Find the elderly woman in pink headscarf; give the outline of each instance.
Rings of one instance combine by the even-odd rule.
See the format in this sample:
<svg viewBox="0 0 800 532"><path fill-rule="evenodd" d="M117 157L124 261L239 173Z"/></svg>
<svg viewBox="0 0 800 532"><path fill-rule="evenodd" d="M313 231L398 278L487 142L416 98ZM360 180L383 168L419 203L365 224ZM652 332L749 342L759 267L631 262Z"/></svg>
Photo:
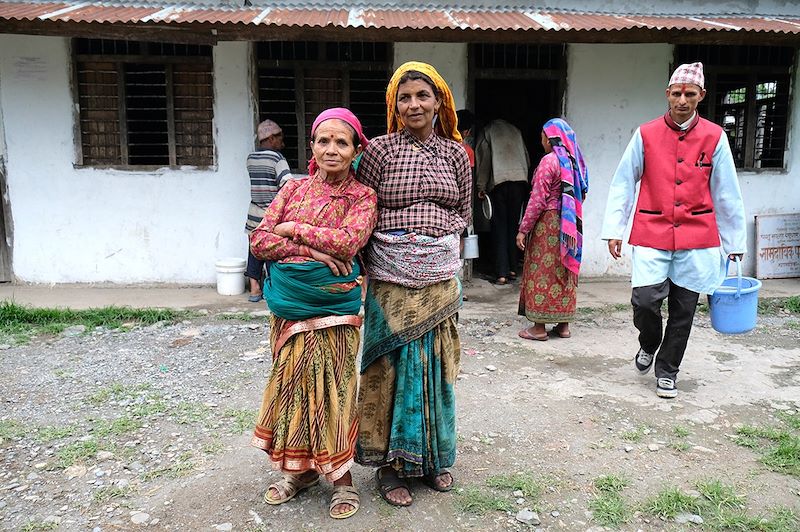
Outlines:
<svg viewBox="0 0 800 532"><path fill-rule="evenodd" d="M297 493L318 483L321 475L335 485L329 509L330 517L340 519L350 517L359 509L359 498L349 470L353 463L358 427L356 403L357 373L355 364L360 342L361 270L354 258L369 238L377 220L377 201L375 191L355 180L353 161L367 144L359 119L346 108L324 110L314 122L311 133L313 158L309 165L309 177L286 183L267 210L262 222L253 232L250 239L252 255L272 262L264 294L272 314L270 341L273 357L273 366L263 397L252 444L267 452L274 468L283 471L283 479L270 485L263 497L268 504L277 505L292 499Z"/></svg>

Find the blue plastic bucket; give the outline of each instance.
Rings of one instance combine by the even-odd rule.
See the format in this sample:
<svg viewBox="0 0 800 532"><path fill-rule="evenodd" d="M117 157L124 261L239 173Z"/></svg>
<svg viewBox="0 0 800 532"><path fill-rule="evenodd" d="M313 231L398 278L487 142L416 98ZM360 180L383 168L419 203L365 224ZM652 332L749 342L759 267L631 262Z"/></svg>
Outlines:
<svg viewBox="0 0 800 532"><path fill-rule="evenodd" d="M709 307L712 327L717 331L724 334L739 334L748 332L756 326L757 312L758 292L762 284L758 279L742 276L741 269L741 262L736 259L737 273L736 277L727 277L719 288L712 294L708 296ZM729 259L726 264L726 269L730 262Z"/></svg>

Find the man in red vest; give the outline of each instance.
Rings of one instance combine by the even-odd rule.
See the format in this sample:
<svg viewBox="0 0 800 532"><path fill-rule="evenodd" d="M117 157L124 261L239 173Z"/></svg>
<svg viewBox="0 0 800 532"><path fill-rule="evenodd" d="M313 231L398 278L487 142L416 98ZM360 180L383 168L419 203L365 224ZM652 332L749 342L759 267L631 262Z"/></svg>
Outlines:
<svg viewBox="0 0 800 532"><path fill-rule="evenodd" d="M735 166L727 137L719 126L700 117L695 109L705 96L703 67L701 63L681 64L673 74L665 91L669 109L666 114L638 127L625 151L611 183L601 235L614 259L621 257L622 238L634 205L636 182L641 183L629 240L632 250L632 303L640 347L634 361L637 370L645 375L654 364L658 397L673 398L677 396L676 379L689 337L695 310L700 293L712 294L725 277L725 257L740 261L746 248L745 213ZM661 304L666 297L669 317L662 333Z"/></svg>

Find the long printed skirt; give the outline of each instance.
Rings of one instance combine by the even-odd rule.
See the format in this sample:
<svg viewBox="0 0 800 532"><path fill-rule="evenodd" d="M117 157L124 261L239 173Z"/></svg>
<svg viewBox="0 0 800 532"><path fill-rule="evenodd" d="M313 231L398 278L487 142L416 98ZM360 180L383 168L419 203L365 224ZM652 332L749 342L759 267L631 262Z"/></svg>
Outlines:
<svg viewBox="0 0 800 532"><path fill-rule="evenodd" d="M560 259L560 218L557 210L546 210L541 216L530 233L526 244L518 314L524 316L531 322L548 323L571 322L574 318L576 307L576 279L563 265Z"/></svg>
<svg viewBox="0 0 800 532"><path fill-rule="evenodd" d="M273 356L273 366L264 394L251 444L267 452L274 468L289 474L297 474L314 469L332 482L342 477L352 466L358 430L356 399L357 374L355 365L360 340L359 329L351 325L338 325L295 334ZM272 316L271 321L271 337L273 346L286 321Z"/></svg>
<svg viewBox="0 0 800 532"><path fill-rule="evenodd" d="M454 464L456 455L456 416L454 387L460 364L460 344L456 327L456 318L451 316L421 337L377 359L363 372L360 380L359 401L360 426L357 461L362 464L375 466L392 465L400 477L417 477L437 473Z"/></svg>

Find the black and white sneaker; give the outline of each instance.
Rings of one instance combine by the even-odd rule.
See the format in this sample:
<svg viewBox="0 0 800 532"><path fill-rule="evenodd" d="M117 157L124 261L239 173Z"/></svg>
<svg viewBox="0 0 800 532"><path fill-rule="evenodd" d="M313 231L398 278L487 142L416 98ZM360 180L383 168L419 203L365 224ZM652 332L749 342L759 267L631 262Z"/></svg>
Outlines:
<svg viewBox="0 0 800 532"><path fill-rule="evenodd" d="M635 358L635 365L638 371L643 375L648 373L653 363L656 354L651 354L646 352L640 348Z"/></svg>
<svg viewBox="0 0 800 532"><path fill-rule="evenodd" d="M658 397L665 398L673 398L677 397L678 392L675 386L674 380L667 378L657 378L657 386L656 393Z"/></svg>

